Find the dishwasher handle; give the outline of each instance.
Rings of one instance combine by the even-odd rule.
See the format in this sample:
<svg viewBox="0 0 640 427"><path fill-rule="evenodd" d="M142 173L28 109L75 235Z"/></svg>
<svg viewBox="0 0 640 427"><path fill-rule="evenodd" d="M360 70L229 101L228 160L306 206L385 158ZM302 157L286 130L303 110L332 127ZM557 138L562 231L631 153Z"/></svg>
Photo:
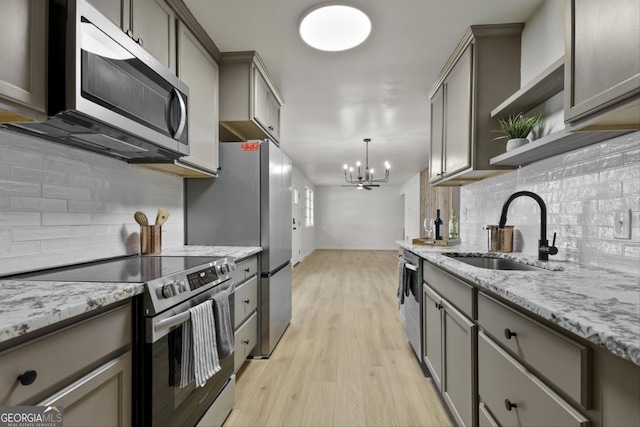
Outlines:
<svg viewBox="0 0 640 427"><path fill-rule="evenodd" d="M415 265L407 262L405 262L404 267L409 270L416 272L418 271L418 266Z"/></svg>

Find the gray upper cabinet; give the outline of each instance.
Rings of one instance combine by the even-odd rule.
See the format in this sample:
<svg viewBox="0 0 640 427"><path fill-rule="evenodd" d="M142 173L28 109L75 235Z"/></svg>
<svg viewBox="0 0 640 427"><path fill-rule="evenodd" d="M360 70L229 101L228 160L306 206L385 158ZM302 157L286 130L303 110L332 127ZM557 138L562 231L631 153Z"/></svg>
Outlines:
<svg viewBox="0 0 640 427"><path fill-rule="evenodd" d="M640 128L640 3L636 0L621 0L616 2L614 7L610 3L597 0L571 0L567 16L565 80L565 122L570 130L607 130L636 129Z"/></svg>
<svg viewBox="0 0 640 427"><path fill-rule="evenodd" d="M216 174L218 170L219 163L218 142L218 88L219 70L216 62L184 24L180 23L178 27L178 76L190 89L188 100L189 122L189 138L190 154L180 160L183 162Z"/></svg>
<svg viewBox="0 0 640 427"><path fill-rule="evenodd" d="M494 141L496 134L491 131L500 129L497 118L491 118L491 110L518 89L520 84L520 49L523 24L507 24L472 26L445 65L429 94L432 106L432 123L430 183L437 185L460 185L487 177L510 167L490 165L490 159L504 151L505 142Z"/></svg>
<svg viewBox="0 0 640 427"><path fill-rule="evenodd" d="M472 46L468 46L445 81L444 126L443 162L444 166L442 173L453 174L470 166L471 148L470 126L471 122L471 102L472 94L471 90L472 62Z"/></svg>
<svg viewBox="0 0 640 427"><path fill-rule="evenodd" d="M46 87L46 32L47 2L39 0L31 0L21 1L2 1L0 17L0 50L3 54L0 63L0 122L16 122L46 119L45 91Z"/></svg>
<svg viewBox="0 0 640 427"><path fill-rule="evenodd" d="M443 95L444 91L444 86L441 86L432 97L431 102L431 141L430 152L429 175L429 181L435 181L441 179L443 167L442 165L443 153L442 151L443 147L444 113L444 99Z"/></svg>
<svg viewBox="0 0 640 427"><path fill-rule="evenodd" d="M269 75L257 52L240 52L222 53L220 63L220 129L221 139L225 141L238 141L269 138L278 142L280 137L280 109L283 104L282 97Z"/></svg>
<svg viewBox="0 0 640 427"><path fill-rule="evenodd" d="M95 8L130 35L135 40L148 52L155 58L174 72L176 71L176 16L172 9L162 0L88 0Z"/></svg>

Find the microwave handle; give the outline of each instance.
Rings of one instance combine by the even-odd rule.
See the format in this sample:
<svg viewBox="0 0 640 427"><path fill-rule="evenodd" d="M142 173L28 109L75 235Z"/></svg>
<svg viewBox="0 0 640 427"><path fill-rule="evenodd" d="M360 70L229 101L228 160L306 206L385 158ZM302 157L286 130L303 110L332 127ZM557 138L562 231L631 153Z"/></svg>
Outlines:
<svg viewBox="0 0 640 427"><path fill-rule="evenodd" d="M179 140L183 134L186 123L187 113L186 109L186 105L182 96L177 89L173 88L171 92L176 97L171 99L177 99L179 104L178 104L180 109L179 122L176 130L174 132L172 128L173 133L172 137L177 140ZM171 123L169 119L169 124L171 128Z"/></svg>

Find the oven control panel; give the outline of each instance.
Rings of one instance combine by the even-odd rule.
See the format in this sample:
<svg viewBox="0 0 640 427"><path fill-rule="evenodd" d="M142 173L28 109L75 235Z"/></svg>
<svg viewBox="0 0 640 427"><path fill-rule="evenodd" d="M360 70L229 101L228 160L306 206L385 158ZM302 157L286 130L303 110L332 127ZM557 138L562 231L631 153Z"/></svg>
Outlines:
<svg viewBox="0 0 640 427"><path fill-rule="evenodd" d="M152 315L158 313L187 300L199 294L203 291L227 280L230 278L230 274L235 268L235 263L232 257L222 257L220 259L161 278L146 283L147 289L145 293L145 315Z"/></svg>
<svg viewBox="0 0 640 427"><path fill-rule="evenodd" d="M194 290L214 281L218 280L218 278L216 266L212 266L204 270L189 274L187 277L191 290Z"/></svg>

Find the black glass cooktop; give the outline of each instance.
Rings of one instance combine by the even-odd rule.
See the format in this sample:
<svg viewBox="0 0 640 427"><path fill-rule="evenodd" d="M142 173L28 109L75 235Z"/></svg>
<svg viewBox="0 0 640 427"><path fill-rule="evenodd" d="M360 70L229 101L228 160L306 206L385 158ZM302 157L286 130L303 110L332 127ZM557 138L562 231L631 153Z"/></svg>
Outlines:
<svg viewBox="0 0 640 427"><path fill-rule="evenodd" d="M210 263L221 257L148 256L132 256L82 264L48 270L38 273L29 273L13 277L11 279L45 281L86 282L114 282L143 283L196 267Z"/></svg>

